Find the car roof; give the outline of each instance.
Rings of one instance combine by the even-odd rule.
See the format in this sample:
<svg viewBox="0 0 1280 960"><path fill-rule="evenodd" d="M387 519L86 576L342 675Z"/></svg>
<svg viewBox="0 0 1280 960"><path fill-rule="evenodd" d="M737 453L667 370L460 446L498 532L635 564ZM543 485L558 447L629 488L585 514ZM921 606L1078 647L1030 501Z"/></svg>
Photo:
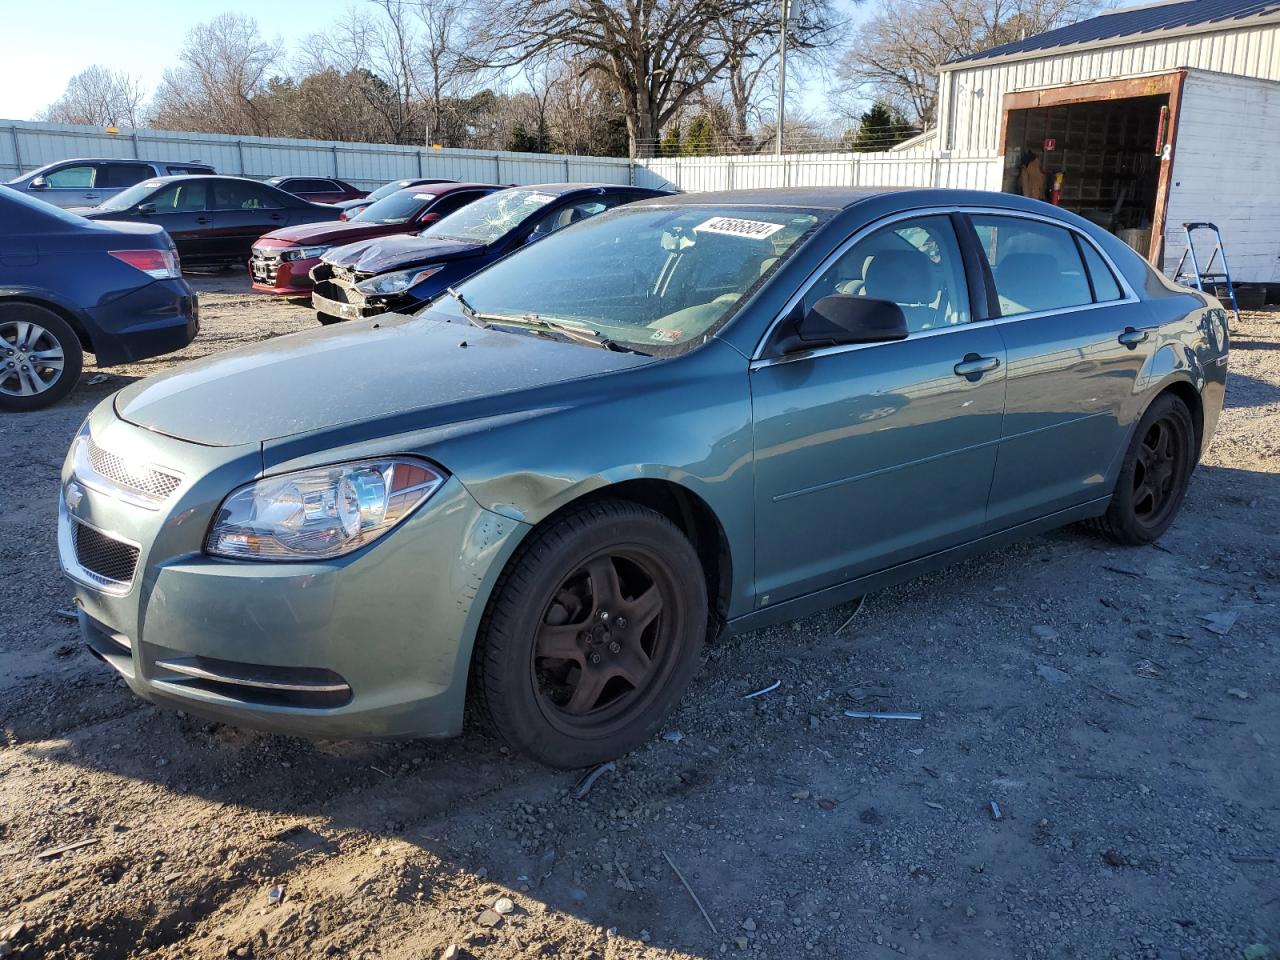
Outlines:
<svg viewBox="0 0 1280 960"><path fill-rule="evenodd" d="M610 191L633 192L649 194L656 191L649 188L644 188L621 184L616 184L593 182L553 182L549 183L512 185L506 188L528 190L559 196L567 195L575 192L600 191Z"/></svg>
<svg viewBox="0 0 1280 960"><path fill-rule="evenodd" d="M930 207L995 207L1039 213L1075 223L1079 218L1064 209L1014 194L1000 192L944 188L852 187L792 187L733 190L675 194L641 201L635 206L709 205L726 206L771 206L839 211L863 204L879 208L907 210Z"/></svg>
<svg viewBox="0 0 1280 960"><path fill-rule="evenodd" d="M252 183L258 185L264 185L263 181L247 177L219 174L200 174L182 174L151 177L141 182L175 182L187 180L204 180L231 181ZM276 186L267 181L265 185Z"/></svg>

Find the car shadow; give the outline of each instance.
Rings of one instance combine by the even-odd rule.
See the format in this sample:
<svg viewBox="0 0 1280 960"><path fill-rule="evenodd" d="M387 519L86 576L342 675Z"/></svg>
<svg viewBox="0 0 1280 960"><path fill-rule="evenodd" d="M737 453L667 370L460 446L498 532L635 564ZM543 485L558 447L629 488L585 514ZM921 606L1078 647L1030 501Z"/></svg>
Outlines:
<svg viewBox="0 0 1280 960"><path fill-rule="evenodd" d="M660 736L586 783L582 772L553 771L512 755L470 723L464 737L450 742L318 742L261 734L152 707L133 697L104 665L83 658L83 680L68 688L42 687L34 703L56 702L28 712L24 700L0 708L0 725L35 761L110 796L95 817L151 834L151 816L176 803L201 822L195 864L180 883L180 917L158 927L174 940L215 911L220 925L261 914L266 901L236 895L276 876L325 909L356 916L392 903L415 905L455 896L461 875L481 885L486 901L507 892L522 906L494 927L476 923L481 907L459 909L453 926L421 934L464 943L477 954L505 938L547 928L555 917L573 918L604 947L605 927L637 945L657 930L663 946L708 959L741 932L733 904L765 901L762 877L783 884L771 893L774 914L762 919L781 939L757 942L768 956L796 956L804 951L795 919L830 910L827 883L848 884L882 839L880 817L896 817L896 831L930 831L917 792L933 783L917 766L898 769L914 735L911 725L876 727L872 734L817 735L814 721L848 731L837 707L803 705L794 721L790 704L815 670L830 688L865 683L875 668L868 637L879 637L888 649L912 649L920 631L907 629L922 598L937 614L977 607L992 618L991 601L1068 590L1060 569L1069 562L1086 577L1114 579L1119 596L1140 576L1146 589L1179 592L1216 575L1202 542L1262 504L1280 505L1280 474L1206 465L1196 474L1183 516L1156 548L1120 550L1068 527L873 595L853 630L846 630L849 607L714 643L691 691ZM983 749L978 733L1003 711L1022 711L1023 687L994 677L941 635L928 654L933 671L891 673L898 706L947 711L945 738ZM140 933L126 917L109 936L87 925L80 933L108 944L99 957L128 956ZM317 924L315 944L356 950L356 927ZM834 875L783 881L833 847L843 853ZM1064 719L1085 728L1111 701L1086 697ZM257 838L248 850L227 843L245 817L256 817ZM721 930L714 935L668 863L676 864ZM790 670L785 690L748 701L743 695ZM1024 635L999 637L1006 659L1028 644ZM1070 778L1049 787L1067 818ZM945 733L926 724L924 744L939 750ZM1148 694L1149 686L1110 694L1125 701Z"/></svg>

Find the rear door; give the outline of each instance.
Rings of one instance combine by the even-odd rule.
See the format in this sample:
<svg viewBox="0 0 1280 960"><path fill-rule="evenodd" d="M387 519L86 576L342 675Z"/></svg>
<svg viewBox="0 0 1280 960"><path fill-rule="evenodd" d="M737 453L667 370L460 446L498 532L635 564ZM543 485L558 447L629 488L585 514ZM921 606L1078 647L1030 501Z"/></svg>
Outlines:
<svg viewBox="0 0 1280 960"><path fill-rule="evenodd" d="M1110 494L1110 470L1125 445L1127 425L1140 401L1138 379L1155 346L1154 328L1147 309L1087 235L1032 215L973 213L971 219L994 288L1008 364L1007 404L989 510L989 528L995 531Z"/></svg>
<svg viewBox="0 0 1280 960"><path fill-rule="evenodd" d="M224 262L241 262L250 259L254 242L266 233L287 224L287 212L272 192L254 183L237 180L209 180L210 194L210 213L214 233L212 240L217 257Z"/></svg>
<svg viewBox="0 0 1280 960"><path fill-rule="evenodd" d="M975 322L972 304L985 294L971 287L954 220L946 214L911 215L850 239L787 309L807 310L823 296L838 293L891 301L903 309L911 333L903 341L826 347L774 359L758 358L751 365L756 481L756 561L758 602L763 606L826 588L975 538L982 532L1004 408L1005 374L1003 343L993 322Z"/></svg>
<svg viewBox="0 0 1280 960"><path fill-rule="evenodd" d="M153 176L154 172L150 164L121 161L98 164L95 179L95 190L101 193L104 200L126 188L137 184Z"/></svg>

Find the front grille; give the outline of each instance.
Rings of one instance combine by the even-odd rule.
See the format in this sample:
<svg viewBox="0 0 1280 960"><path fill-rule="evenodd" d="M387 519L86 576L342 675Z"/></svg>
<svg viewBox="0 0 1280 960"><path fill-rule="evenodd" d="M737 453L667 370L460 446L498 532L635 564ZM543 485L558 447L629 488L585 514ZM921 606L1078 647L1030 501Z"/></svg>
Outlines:
<svg viewBox="0 0 1280 960"><path fill-rule="evenodd" d="M275 285L281 261L279 253L270 253L254 248L250 264L250 270L255 281L269 285Z"/></svg>
<svg viewBox="0 0 1280 960"><path fill-rule="evenodd" d="M135 491L158 501L162 501L171 495L181 483L181 477L149 466L130 464L123 458L98 446L91 437L86 441L89 464L95 472L118 486Z"/></svg>
<svg viewBox="0 0 1280 960"><path fill-rule="evenodd" d="M132 582L139 556L139 548L109 537L100 531L73 519L73 539L77 563L92 576L112 583L126 585Z"/></svg>

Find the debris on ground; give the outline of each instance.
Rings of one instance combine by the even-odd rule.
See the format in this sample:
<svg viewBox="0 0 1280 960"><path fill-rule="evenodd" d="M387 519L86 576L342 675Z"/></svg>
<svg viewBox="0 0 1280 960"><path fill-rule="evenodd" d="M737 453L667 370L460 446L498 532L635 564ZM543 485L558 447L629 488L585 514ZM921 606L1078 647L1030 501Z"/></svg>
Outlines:
<svg viewBox="0 0 1280 960"><path fill-rule="evenodd" d="M669 854L663 851L663 856L701 913L712 934L718 936L718 931L702 903Z"/></svg>
<svg viewBox="0 0 1280 960"><path fill-rule="evenodd" d="M883 720L900 720L917 721L922 720L922 714L918 712L883 712L844 710L844 716L852 718Z"/></svg>
<svg viewBox="0 0 1280 960"><path fill-rule="evenodd" d="M1071 679L1070 674L1055 667L1048 665L1042 664L1037 666L1037 672L1042 678L1051 683L1056 684L1065 684Z"/></svg>
<svg viewBox="0 0 1280 960"><path fill-rule="evenodd" d="M608 761L597 766L587 773L580 779L575 788L575 798L581 800L588 794L598 779L606 773L616 770L616 765L614 761Z"/></svg>
<svg viewBox="0 0 1280 960"><path fill-rule="evenodd" d="M765 695L778 689L781 685L781 679L765 687L745 695L742 699L751 699Z"/></svg>
<svg viewBox="0 0 1280 960"><path fill-rule="evenodd" d="M1212 633L1223 636L1227 635L1239 618L1239 611L1233 610L1214 612L1199 615L1199 619L1205 621L1204 627Z"/></svg>

